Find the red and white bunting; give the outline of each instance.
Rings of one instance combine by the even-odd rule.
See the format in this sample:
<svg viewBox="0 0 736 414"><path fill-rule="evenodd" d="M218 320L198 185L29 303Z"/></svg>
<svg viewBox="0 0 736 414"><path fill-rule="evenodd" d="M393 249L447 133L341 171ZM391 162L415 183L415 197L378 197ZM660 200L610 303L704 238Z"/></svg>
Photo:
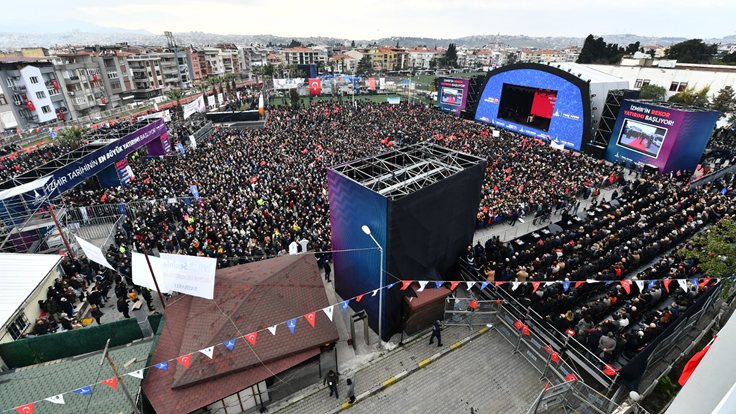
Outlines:
<svg viewBox="0 0 736 414"><path fill-rule="evenodd" d="M400 290L405 290L414 282L412 281L402 281L402 286Z"/></svg>
<svg viewBox="0 0 736 414"><path fill-rule="evenodd" d="M476 283L477 282L466 282L467 285L466 290L471 290L472 288Z"/></svg>
<svg viewBox="0 0 736 414"><path fill-rule="evenodd" d="M143 379L143 369L139 369L141 370L134 371L127 374L128 375L134 377L134 378Z"/></svg>
<svg viewBox="0 0 736 414"><path fill-rule="evenodd" d="M210 359L212 359L213 358L214 346L213 346L199 350L199 352L205 355Z"/></svg>
<svg viewBox="0 0 736 414"><path fill-rule="evenodd" d="M375 297L377 293L378 293L380 289L376 289L372 291L372 293L371 297Z"/></svg>
<svg viewBox="0 0 736 414"><path fill-rule="evenodd" d="M187 354L189 355L184 355L177 358L175 359L188 369L190 366L191 358L191 354Z"/></svg>
<svg viewBox="0 0 736 414"><path fill-rule="evenodd" d="M363 297L366 294L360 294L362 295L358 295L355 300L357 301L355 302L360 302Z"/></svg>
<svg viewBox="0 0 736 414"><path fill-rule="evenodd" d="M532 282L533 288L532 293L535 293L538 289L541 283L542 282Z"/></svg>
<svg viewBox="0 0 736 414"><path fill-rule="evenodd" d="M111 387L112 388L117 390L117 379L118 378L114 377L107 380L101 381L102 383L107 385Z"/></svg>
<svg viewBox="0 0 736 414"><path fill-rule="evenodd" d="M333 320L333 316L334 306L329 306L327 307L322 309L328 318L332 323Z"/></svg>
<svg viewBox="0 0 736 414"><path fill-rule="evenodd" d="M23 414L33 414L34 412L34 403L31 403L18 407L15 408L16 411Z"/></svg>
<svg viewBox="0 0 736 414"><path fill-rule="evenodd" d="M251 333L244 336L244 338L254 346L256 345L257 336L258 332L257 331L252 333Z"/></svg>
<svg viewBox="0 0 736 414"><path fill-rule="evenodd" d="M274 325L267 328L270 333L275 336L276 335L276 331L277 325Z"/></svg>
<svg viewBox="0 0 736 414"><path fill-rule="evenodd" d="M316 314L315 312L311 312L303 316L308 320L308 321L313 328L315 327L315 322Z"/></svg>
<svg viewBox="0 0 736 414"><path fill-rule="evenodd" d="M420 288L416 291L418 292L422 292L425 288L429 282L427 281L420 281L418 282L420 286Z"/></svg>
<svg viewBox="0 0 736 414"><path fill-rule="evenodd" d="M461 282L457 281L453 281L452 280L450 288L453 292L459 284Z"/></svg>
<svg viewBox="0 0 736 414"><path fill-rule="evenodd" d="M43 400L56 404L65 404L64 397L63 399L63 394L60 394L58 395L46 398Z"/></svg>

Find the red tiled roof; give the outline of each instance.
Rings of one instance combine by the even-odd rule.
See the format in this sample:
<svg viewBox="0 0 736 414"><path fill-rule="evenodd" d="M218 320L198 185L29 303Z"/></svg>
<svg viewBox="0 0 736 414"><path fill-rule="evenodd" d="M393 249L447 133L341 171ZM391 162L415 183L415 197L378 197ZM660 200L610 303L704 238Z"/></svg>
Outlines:
<svg viewBox="0 0 736 414"><path fill-rule="evenodd" d="M283 49L284 52L312 52L317 53L320 51L316 50L307 48L299 47L293 47L295 48L291 48Z"/></svg>
<svg viewBox="0 0 736 414"><path fill-rule="evenodd" d="M330 58L331 60L346 59L351 59L355 60L355 58L351 56L342 54L338 54L340 55L336 55Z"/></svg>
<svg viewBox="0 0 736 414"><path fill-rule="evenodd" d="M176 301L166 309L166 319L153 358L154 363L192 353L190 369L186 369L177 362L170 362L168 371L151 369L143 384L143 390L158 413L189 412L210 404L272 376L318 354L320 345L337 340L338 334L334 324L320 311L316 313L315 329L303 318L299 318L293 336L286 325L278 325L275 336L266 330L258 333L256 345L252 346L242 336L325 307L329 305L315 260L311 255L287 256L219 270L216 274L214 301L188 296ZM223 346L216 346L212 360L197 351L217 343L221 343L237 338L232 352ZM221 313L215 303L219 306L229 319Z"/></svg>
<svg viewBox="0 0 736 414"><path fill-rule="evenodd" d="M450 295L451 291L446 287L442 287L438 289L434 288L433 282L429 282L431 286L427 286L422 292L416 292L417 297L413 298L410 302L406 296L404 299L410 309L415 309L420 307L428 303L438 301L441 297L443 301L444 298ZM413 286L409 288L417 291Z"/></svg>

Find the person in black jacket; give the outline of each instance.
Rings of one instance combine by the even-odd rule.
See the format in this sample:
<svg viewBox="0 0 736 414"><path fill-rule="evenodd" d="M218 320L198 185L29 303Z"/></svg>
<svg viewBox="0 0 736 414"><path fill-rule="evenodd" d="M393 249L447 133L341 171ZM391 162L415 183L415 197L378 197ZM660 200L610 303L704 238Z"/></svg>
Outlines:
<svg viewBox="0 0 736 414"><path fill-rule="evenodd" d="M124 318L130 318L129 313L129 306L125 297L123 296L119 296L117 304L117 308L119 312L123 313Z"/></svg>
<svg viewBox="0 0 736 414"><path fill-rule="evenodd" d="M104 315L101 311L98 306L93 304L92 306L91 304L91 312L90 310L91 315L96 321L99 326L101 324L100 320L102 315Z"/></svg>
<svg viewBox="0 0 736 414"><path fill-rule="evenodd" d="M434 338L436 337L438 341L438 347L442 347L441 338L441 332L443 328L440 321L436 320L433 326L432 333L429 344L433 344Z"/></svg>
<svg viewBox="0 0 736 414"><path fill-rule="evenodd" d="M152 306L152 297L150 289L143 287L145 288L141 288L141 294L143 297L148 307L148 310L151 311L155 310L155 307Z"/></svg>
<svg viewBox="0 0 736 414"><path fill-rule="evenodd" d="M323 268L324 266L325 278L327 283L330 283L331 280L330 279L331 272L332 270L329 262L331 261L328 260L324 262Z"/></svg>

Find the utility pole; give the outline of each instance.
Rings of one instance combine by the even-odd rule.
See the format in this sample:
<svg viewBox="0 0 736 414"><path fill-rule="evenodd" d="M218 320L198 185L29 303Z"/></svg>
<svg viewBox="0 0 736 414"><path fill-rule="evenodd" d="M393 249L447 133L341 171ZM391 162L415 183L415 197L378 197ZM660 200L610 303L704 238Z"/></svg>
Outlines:
<svg viewBox="0 0 736 414"><path fill-rule="evenodd" d="M139 246L143 252L148 265L151 276L153 280L164 311L166 309L166 305L159 287L152 267L144 242L139 242Z"/></svg>
<svg viewBox="0 0 736 414"><path fill-rule="evenodd" d="M57 228L64 243L68 253L71 259L74 260L74 255L67 240L62 228L61 227L57 219L53 209L53 204L49 202L48 208L49 206L49 211Z"/></svg>
<svg viewBox="0 0 736 414"><path fill-rule="evenodd" d="M109 354L108 350L110 339L108 339L105 348L103 352L103 356L100 362L100 365L102 365L106 358L115 376L123 391L135 414L141 414L137 407L134 401L125 384L123 378L119 374L110 354Z"/></svg>

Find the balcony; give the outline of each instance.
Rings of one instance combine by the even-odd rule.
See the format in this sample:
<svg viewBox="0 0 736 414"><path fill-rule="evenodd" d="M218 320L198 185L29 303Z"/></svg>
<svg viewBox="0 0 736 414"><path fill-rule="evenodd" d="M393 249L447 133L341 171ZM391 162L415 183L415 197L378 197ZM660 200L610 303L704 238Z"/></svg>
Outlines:
<svg viewBox="0 0 736 414"><path fill-rule="evenodd" d="M17 84L10 87L13 91L26 91L26 86L21 84Z"/></svg>

